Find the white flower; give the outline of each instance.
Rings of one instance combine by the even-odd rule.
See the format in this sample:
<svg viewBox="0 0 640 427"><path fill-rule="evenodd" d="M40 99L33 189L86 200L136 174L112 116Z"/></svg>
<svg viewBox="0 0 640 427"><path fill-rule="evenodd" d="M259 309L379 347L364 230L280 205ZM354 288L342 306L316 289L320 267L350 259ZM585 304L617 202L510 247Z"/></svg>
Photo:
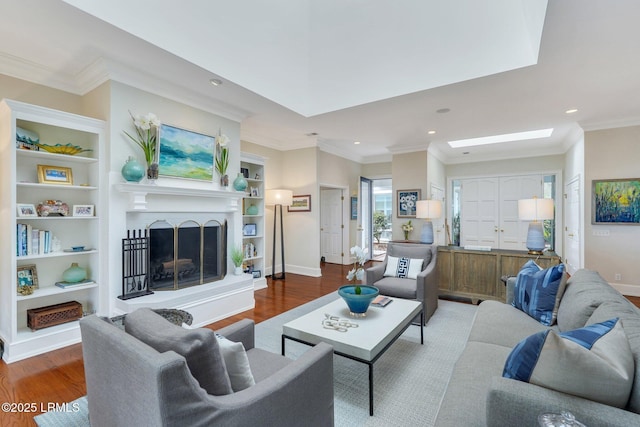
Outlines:
<svg viewBox="0 0 640 427"><path fill-rule="evenodd" d="M230 140L226 135L222 134L220 134L216 139L217 144L222 147L226 147L230 141Z"/></svg>
<svg viewBox="0 0 640 427"><path fill-rule="evenodd" d="M363 265L366 261L367 248L363 249L358 246L355 246L350 249L350 253L355 256L354 267L353 269L349 271L346 277L348 281L363 280L364 278L364 270Z"/></svg>

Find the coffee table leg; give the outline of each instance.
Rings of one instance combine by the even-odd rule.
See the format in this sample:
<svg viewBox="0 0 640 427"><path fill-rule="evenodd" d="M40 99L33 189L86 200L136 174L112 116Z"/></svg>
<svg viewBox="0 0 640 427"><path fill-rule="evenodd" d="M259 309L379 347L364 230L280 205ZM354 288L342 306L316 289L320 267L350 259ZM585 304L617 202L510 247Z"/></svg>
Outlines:
<svg viewBox="0 0 640 427"><path fill-rule="evenodd" d="M370 412L370 416L373 416L374 401L373 390L373 363L368 363L369 369L369 396Z"/></svg>
<svg viewBox="0 0 640 427"><path fill-rule="evenodd" d="M281 355L284 356L285 356L285 336L283 335L281 335Z"/></svg>
<svg viewBox="0 0 640 427"><path fill-rule="evenodd" d="M424 311L422 311L421 314L420 328L421 338L421 343L423 346L424 342L424 338L423 334L424 330Z"/></svg>

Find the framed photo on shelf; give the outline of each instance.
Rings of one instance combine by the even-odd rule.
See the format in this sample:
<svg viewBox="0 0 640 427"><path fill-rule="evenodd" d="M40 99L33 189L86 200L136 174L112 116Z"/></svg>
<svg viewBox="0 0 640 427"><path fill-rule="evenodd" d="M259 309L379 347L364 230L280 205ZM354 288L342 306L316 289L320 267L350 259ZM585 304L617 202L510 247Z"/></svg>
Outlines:
<svg viewBox="0 0 640 427"><path fill-rule="evenodd" d="M255 278L260 278L261 276L261 270L252 270L252 277Z"/></svg>
<svg viewBox="0 0 640 427"><path fill-rule="evenodd" d="M247 168L240 168L240 170L244 178L247 179L249 178L249 169Z"/></svg>
<svg viewBox="0 0 640 427"><path fill-rule="evenodd" d="M416 218L416 202L420 200L421 194L421 189L411 189L409 190L397 190L397 218Z"/></svg>
<svg viewBox="0 0 640 427"><path fill-rule="evenodd" d="M257 187L250 187L250 195L253 197L259 197L259 188Z"/></svg>
<svg viewBox="0 0 640 427"><path fill-rule="evenodd" d="M94 215L94 205L73 205L73 216L76 217L93 217Z"/></svg>
<svg viewBox="0 0 640 427"><path fill-rule="evenodd" d="M53 166L47 165L41 165L37 165L38 178L38 182L48 184L69 185L73 185L72 169L68 167Z"/></svg>
<svg viewBox="0 0 640 427"><path fill-rule="evenodd" d="M292 204L287 207L288 212L311 212L311 195L294 195L292 199Z"/></svg>
<svg viewBox="0 0 640 427"><path fill-rule="evenodd" d="M214 174L214 156L216 145L214 137L161 123L159 131L159 166L160 176L207 181L212 181Z"/></svg>
<svg viewBox="0 0 640 427"><path fill-rule="evenodd" d="M592 180L592 224L640 225L640 212L637 207L640 206L640 178L635 178L631 179L616 179Z"/></svg>
<svg viewBox="0 0 640 427"><path fill-rule="evenodd" d="M17 266L17 288L18 294L23 295L27 295L31 294L33 289L38 289L38 281L36 265L34 264L27 264L29 265Z"/></svg>
<svg viewBox="0 0 640 427"><path fill-rule="evenodd" d="M256 236L257 234L257 227L255 223L248 223L243 225L243 236Z"/></svg>
<svg viewBox="0 0 640 427"><path fill-rule="evenodd" d="M17 204L17 213L18 217L37 217L38 215L35 206L32 204Z"/></svg>

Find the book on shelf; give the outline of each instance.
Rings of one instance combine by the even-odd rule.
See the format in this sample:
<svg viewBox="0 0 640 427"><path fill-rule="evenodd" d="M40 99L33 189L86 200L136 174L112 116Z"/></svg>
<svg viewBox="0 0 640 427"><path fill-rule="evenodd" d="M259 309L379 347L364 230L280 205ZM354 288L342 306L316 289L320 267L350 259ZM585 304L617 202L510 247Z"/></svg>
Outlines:
<svg viewBox="0 0 640 427"><path fill-rule="evenodd" d="M68 288L76 286L92 284L96 282L90 279L87 279L79 282L72 282L60 281L55 283L55 285L61 288Z"/></svg>
<svg viewBox="0 0 640 427"><path fill-rule="evenodd" d="M378 295L372 302L371 304L380 307L384 307L389 304L393 301L392 299L386 296L380 295Z"/></svg>
<svg viewBox="0 0 640 427"><path fill-rule="evenodd" d="M43 230L35 229L29 224L17 223L17 245L16 256L38 255L47 254L51 251L51 232L48 230Z"/></svg>

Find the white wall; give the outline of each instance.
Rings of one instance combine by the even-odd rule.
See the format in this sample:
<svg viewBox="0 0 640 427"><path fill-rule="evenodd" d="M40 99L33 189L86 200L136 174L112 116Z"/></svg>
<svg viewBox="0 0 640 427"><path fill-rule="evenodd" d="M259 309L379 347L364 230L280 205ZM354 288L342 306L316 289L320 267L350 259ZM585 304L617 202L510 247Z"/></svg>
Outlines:
<svg viewBox="0 0 640 427"><path fill-rule="evenodd" d="M599 272L602 277L624 293L630 295L640 295L640 225L591 225L592 208L591 203L592 192L591 187L593 179L640 178L640 126L627 127L585 132L584 138L585 166L585 208L584 212L585 234L585 267ZM594 231L608 231L610 236L593 236ZM615 281L615 273L621 274L621 280Z"/></svg>
<svg viewBox="0 0 640 427"><path fill-rule="evenodd" d="M409 235L409 240L418 240L420 236L422 224L422 220L416 220L416 218L397 218L397 190L421 189L421 199L426 198L429 193L427 184L428 180L427 167L428 169L427 151L408 153L394 154L392 161L392 172L393 208L394 214L392 220L392 238L395 240L401 240L405 238L402 230L402 224L407 223L410 219L414 229Z"/></svg>

